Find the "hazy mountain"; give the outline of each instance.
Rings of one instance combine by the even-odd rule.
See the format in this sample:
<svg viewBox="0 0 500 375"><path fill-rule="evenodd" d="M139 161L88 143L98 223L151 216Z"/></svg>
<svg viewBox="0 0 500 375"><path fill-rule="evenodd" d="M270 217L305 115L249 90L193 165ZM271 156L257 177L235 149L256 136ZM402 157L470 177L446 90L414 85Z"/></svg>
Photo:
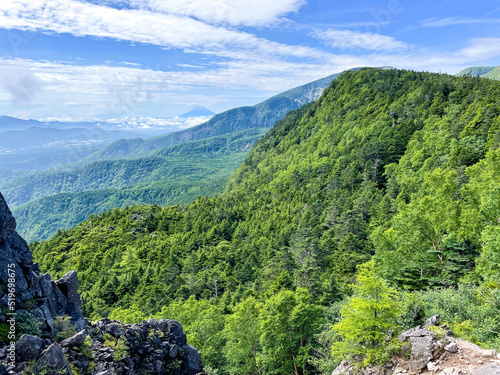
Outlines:
<svg viewBox="0 0 500 375"><path fill-rule="evenodd" d="M215 115L215 113L208 109L202 106L198 106L190 111L180 115L178 117L184 118L197 117L207 116L209 117Z"/></svg>

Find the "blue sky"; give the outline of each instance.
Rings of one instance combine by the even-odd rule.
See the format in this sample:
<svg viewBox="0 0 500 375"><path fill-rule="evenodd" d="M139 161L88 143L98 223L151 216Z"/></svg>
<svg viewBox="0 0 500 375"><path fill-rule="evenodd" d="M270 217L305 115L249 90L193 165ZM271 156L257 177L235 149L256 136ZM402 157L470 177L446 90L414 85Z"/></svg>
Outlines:
<svg viewBox="0 0 500 375"><path fill-rule="evenodd" d="M2 0L0 4L0 114L26 118L80 120L100 120L144 117L165 118L186 112L200 104L218 113L237 106L255 104L279 92L346 69L362 66L386 66L454 74L465 67L475 65L500 65L500 2L491 0L466 1L457 0L129 0Z"/></svg>

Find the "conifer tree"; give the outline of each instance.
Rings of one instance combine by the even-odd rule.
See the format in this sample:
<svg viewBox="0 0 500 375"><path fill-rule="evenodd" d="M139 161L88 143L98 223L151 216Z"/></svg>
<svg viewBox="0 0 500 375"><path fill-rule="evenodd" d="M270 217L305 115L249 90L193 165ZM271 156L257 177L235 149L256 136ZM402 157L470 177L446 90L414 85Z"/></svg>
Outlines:
<svg viewBox="0 0 500 375"><path fill-rule="evenodd" d="M358 267L357 283L353 285L354 295L349 299L348 304L341 309L341 319L333 328L341 336L342 341L335 343L332 348L332 354L339 359L350 358L363 367L373 364L380 364L389 358L390 352L389 347L391 343L391 333L396 327L396 321L400 308L395 298L395 291L386 284L384 280L377 276L375 272L375 264L373 260Z"/></svg>

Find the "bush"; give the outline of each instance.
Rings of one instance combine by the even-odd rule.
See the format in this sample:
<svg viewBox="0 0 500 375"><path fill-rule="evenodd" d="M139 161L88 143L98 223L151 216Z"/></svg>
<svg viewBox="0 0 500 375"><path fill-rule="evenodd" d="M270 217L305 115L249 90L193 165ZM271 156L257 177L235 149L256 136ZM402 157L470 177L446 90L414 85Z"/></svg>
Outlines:
<svg viewBox="0 0 500 375"><path fill-rule="evenodd" d="M53 325L55 338L58 342L62 341L76 334L77 332L74 326L70 322L70 316L58 316L54 321Z"/></svg>

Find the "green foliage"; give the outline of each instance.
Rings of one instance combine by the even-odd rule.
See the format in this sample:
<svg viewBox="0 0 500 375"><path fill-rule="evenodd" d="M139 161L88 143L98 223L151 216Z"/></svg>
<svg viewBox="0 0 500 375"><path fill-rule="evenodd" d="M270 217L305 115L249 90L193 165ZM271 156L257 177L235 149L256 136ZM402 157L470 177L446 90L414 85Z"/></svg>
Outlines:
<svg viewBox="0 0 500 375"><path fill-rule="evenodd" d="M312 370L308 361L311 354L313 337L319 332L322 323L321 319L323 308L311 303L311 296L307 290L299 288L296 293L284 290L267 300L263 307L260 315L261 329L260 343L262 350L257 357L257 363L263 373L284 373L305 374Z"/></svg>
<svg viewBox="0 0 500 375"><path fill-rule="evenodd" d="M16 315L16 334L18 338L24 334L39 336L42 334L41 327L43 323L42 319L34 316L27 312L21 312Z"/></svg>
<svg viewBox="0 0 500 375"><path fill-rule="evenodd" d="M115 338L115 337L108 333L103 334L103 346L113 349L113 357L114 361L119 361L128 356L128 351L129 349L126 338L122 337Z"/></svg>
<svg viewBox="0 0 500 375"><path fill-rule="evenodd" d="M78 351L86 357L87 359L92 360L93 358L92 349L91 351L92 340L90 336L87 336L82 344L78 346Z"/></svg>
<svg viewBox="0 0 500 375"><path fill-rule="evenodd" d="M224 352L227 363L226 368L227 373L232 374L260 374L260 369L257 363L257 354L260 350L259 339L261 335L261 330L259 316L262 306L254 297L250 297L237 305L233 313L227 316L223 334L226 340L224 348Z"/></svg>
<svg viewBox="0 0 500 375"><path fill-rule="evenodd" d="M348 300L348 304L342 307L341 314L341 320L334 326L334 330L341 336L342 341L336 342L332 347L333 354L337 359L348 358L364 367L371 365L381 365L391 357L391 345L395 344L392 334L397 328L396 321L401 308L395 297L396 291L386 285L386 282L375 274L374 261L370 262L360 266L355 285L353 285L354 295Z"/></svg>
<svg viewBox="0 0 500 375"><path fill-rule="evenodd" d="M70 322L71 317L66 315L64 316L57 316L53 323L53 332L55 339L59 342L64 340L76 334L77 332L74 326Z"/></svg>

